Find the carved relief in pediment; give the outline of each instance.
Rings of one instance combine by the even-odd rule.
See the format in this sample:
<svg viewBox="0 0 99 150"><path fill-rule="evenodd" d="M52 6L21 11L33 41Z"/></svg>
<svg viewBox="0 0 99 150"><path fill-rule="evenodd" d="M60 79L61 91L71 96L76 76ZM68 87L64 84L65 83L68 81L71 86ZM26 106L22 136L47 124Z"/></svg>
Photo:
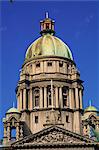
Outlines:
<svg viewBox="0 0 99 150"><path fill-rule="evenodd" d="M50 132L50 133L46 135L42 135L41 137L36 137L33 139L34 140L29 143L36 144L40 144L55 143L74 143L81 142L81 140L69 135L67 135L62 132L52 131L54 132Z"/></svg>

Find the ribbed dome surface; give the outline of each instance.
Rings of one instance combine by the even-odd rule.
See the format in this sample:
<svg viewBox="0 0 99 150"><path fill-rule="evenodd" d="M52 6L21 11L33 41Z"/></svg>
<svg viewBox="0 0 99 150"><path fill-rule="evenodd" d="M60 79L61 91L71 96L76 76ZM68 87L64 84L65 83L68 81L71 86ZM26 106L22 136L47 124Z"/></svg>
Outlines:
<svg viewBox="0 0 99 150"><path fill-rule="evenodd" d="M26 60L30 60L29 59L37 57L41 55L42 56L49 56L49 55L51 56L56 55L54 56L59 56L67 58L73 60L72 54L69 48L63 41L56 37L50 34L46 34L42 36L32 43L27 50L26 55Z"/></svg>
<svg viewBox="0 0 99 150"><path fill-rule="evenodd" d="M17 108L11 107L13 108L11 108L6 112L9 113L20 113Z"/></svg>
<svg viewBox="0 0 99 150"><path fill-rule="evenodd" d="M89 112L90 110L90 112L95 111L97 112L98 111L94 106L90 106L86 108L85 111L85 112Z"/></svg>

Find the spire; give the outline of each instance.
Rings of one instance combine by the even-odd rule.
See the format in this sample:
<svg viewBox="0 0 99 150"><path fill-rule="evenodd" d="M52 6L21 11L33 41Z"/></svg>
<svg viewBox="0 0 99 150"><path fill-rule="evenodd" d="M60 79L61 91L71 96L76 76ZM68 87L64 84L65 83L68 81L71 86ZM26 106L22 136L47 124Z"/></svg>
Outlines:
<svg viewBox="0 0 99 150"><path fill-rule="evenodd" d="M49 18L49 13L47 11L45 14L45 18Z"/></svg>
<svg viewBox="0 0 99 150"><path fill-rule="evenodd" d="M40 34L43 35L48 33L52 35L56 34L55 33L54 28L54 21L53 20L49 18L49 13L47 12L45 12L45 19L41 21L40 22L40 26L41 30Z"/></svg>
<svg viewBox="0 0 99 150"><path fill-rule="evenodd" d="M92 100L89 100L89 106L92 106Z"/></svg>

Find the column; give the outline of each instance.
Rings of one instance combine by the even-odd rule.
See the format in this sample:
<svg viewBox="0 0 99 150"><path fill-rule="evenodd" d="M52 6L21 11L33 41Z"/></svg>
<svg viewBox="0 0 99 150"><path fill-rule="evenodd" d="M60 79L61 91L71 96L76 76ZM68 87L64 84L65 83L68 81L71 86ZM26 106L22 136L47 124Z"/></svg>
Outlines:
<svg viewBox="0 0 99 150"><path fill-rule="evenodd" d="M22 125L20 125L20 138L23 138L23 132Z"/></svg>
<svg viewBox="0 0 99 150"><path fill-rule="evenodd" d="M59 90L59 107L62 108L63 108L63 104L62 91L62 87L60 87Z"/></svg>
<svg viewBox="0 0 99 150"><path fill-rule="evenodd" d="M80 100L80 109L82 109L82 90L81 88L79 92Z"/></svg>
<svg viewBox="0 0 99 150"><path fill-rule="evenodd" d="M72 110L74 107L74 103L75 99L74 95L73 90L71 87L69 90L69 95L70 107Z"/></svg>
<svg viewBox="0 0 99 150"><path fill-rule="evenodd" d="M54 98L53 95L54 97L53 93L54 95L53 88L53 84L51 79L51 96L52 106L52 110L54 106Z"/></svg>
<svg viewBox="0 0 99 150"><path fill-rule="evenodd" d="M32 91L32 87L30 90L30 97L29 102L30 100L29 104L30 106L29 107L31 111L33 108L33 100Z"/></svg>
<svg viewBox="0 0 99 150"><path fill-rule="evenodd" d="M3 144L6 145L7 141L7 135L6 124L4 124L4 135L3 140Z"/></svg>
<svg viewBox="0 0 99 150"><path fill-rule="evenodd" d="M47 87L44 87L44 108L47 108Z"/></svg>
<svg viewBox="0 0 99 150"><path fill-rule="evenodd" d="M23 89L23 109L26 109L26 89Z"/></svg>
<svg viewBox="0 0 99 150"><path fill-rule="evenodd" d="M19 123L17 123L16 128L16 140L20 139L19 138L20 133L19 132Z"/></svg>
<svg viewBox="0 0 99 150"><path fill-rule="evenodd" d="M72 109L73 108L72 97L72 91L70 87L69 89L69 100L70 108Z"/></svg>
<svg viewBox="0 0 99 150"><path fill-rule="evenodd" d="M18 94L17 99L17 107L20 112L20 94Z"/></svg>
<svg viewBox="0 0 99 150"><path fill-rule="evenodd" d="M56 87L55 90L56 102L56 108L60 107L59 106L58 95L58 87Z"/></svg>
<svg viewBox="0 0 99 150"><path fill-rule="evenodd" d="M40 108L43 108L43 90L41 86L40 89Z"/></svg>
<svg viewBox="0 0 99 150"><path fill-rule="evenodd" d="M67 107L70 107L69 95L69 88L67 88Z"/></svg>
<svg viewBox="0 0 99 150"><path fill-rule="evenodd" d="M79 99L78 92L78 88L75 88L75 96L76 104L76 108L79 108Z"/></svg>
<svg viewBox="0 0 99 150"><path fill-rule="evenodd" d="M10 123L8 123L7 131L7 135L8 141L9 142L11 137L10 130Z"/></svg>
<svg viewBox="0 0 99 150"><path fill-rule="evenodd" d="M22 90L20 90L20 99L19 104L20 106L19 107L21 111L22 109Z"/></svg>

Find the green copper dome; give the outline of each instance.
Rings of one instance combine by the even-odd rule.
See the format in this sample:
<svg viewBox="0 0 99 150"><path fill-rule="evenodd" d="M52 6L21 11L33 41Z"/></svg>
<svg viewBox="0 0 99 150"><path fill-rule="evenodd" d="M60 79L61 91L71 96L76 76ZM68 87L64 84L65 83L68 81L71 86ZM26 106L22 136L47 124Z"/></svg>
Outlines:
<svg viewBox="0 0 99 150"><path fill-rule="evenodd" d="M13 108L11 108L6 112L9 113L20 113L17 108L11 107Z"/></svg>
<svg viewBox="0 0 99 150"><path fill-rule="evenodd" d="M85 111L86 112L94 112L92 111L96 112L99 111L93 106L90 106L86 108Z"/></svg>
<svg viewBox="0 0 99 150"><path fill-rule="evenodd" d="M67 58L73 60L72 54L68 46L61 40L55 36L52 35L48 33L46 34L45 34L32 43L27 50L26 55L26 60L40 56L59 56Z"/></svg>

